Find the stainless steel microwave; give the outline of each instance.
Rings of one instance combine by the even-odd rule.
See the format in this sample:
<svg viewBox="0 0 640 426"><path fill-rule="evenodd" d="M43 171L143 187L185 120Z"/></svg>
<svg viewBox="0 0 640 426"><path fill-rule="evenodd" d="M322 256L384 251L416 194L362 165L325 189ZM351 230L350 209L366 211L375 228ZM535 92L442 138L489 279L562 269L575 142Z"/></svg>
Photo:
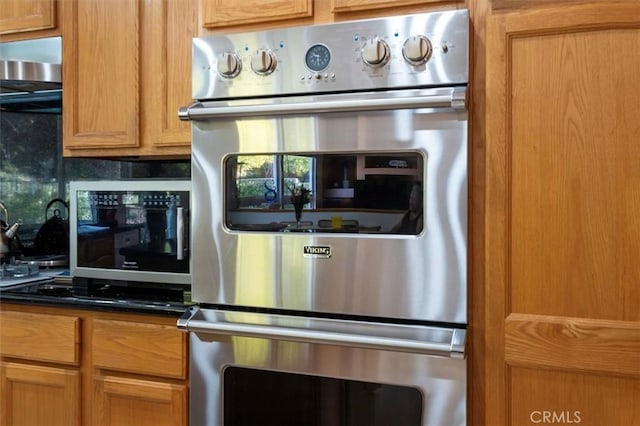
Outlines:
<svg viewBox="0 0 640 426"><path fill-rule="evenodd" d="M191 181L186 180L118 180L114 181L76 181L70 183L70 274L75 277L144 282L160 282L182 284L191 284L190 230Z"/></svg>

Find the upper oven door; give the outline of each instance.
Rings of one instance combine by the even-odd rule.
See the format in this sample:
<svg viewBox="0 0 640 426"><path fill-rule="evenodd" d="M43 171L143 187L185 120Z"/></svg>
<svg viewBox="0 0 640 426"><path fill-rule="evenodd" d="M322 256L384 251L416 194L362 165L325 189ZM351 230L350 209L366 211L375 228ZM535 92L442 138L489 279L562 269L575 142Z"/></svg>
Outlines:
<svg viewBox="0 0 640 426"><path fill-rule="evenodd" d="M198 103L183 113L193 121L192 169L193 201L193 300L209 303L460 323L466 323L467 159L467 113L464 102L466 87L298 97L263 100ZM415 202L422 205L420 213L404 216ZM298 194L302 186L311 192L296 200ZM295 216L296 201L300 201L302 216Z"/></svg>

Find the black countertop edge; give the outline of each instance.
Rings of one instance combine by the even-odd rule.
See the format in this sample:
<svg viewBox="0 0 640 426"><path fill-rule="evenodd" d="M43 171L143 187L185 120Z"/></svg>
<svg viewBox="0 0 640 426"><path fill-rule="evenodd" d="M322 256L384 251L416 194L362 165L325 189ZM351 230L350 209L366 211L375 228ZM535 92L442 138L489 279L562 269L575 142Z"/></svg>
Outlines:
<svg viewBox="0 0 640 426"><path fill-rule="evenodd" d="M26 293L22 294L5 292L0 292L0 309L2 302L36 305L43 305L55 307L116 312L166 315L179 317L192 305L176 303L150 302L139 300L123 300L103 299L92 297L82 297L74 296L66 297L37 295Z"/></svg>

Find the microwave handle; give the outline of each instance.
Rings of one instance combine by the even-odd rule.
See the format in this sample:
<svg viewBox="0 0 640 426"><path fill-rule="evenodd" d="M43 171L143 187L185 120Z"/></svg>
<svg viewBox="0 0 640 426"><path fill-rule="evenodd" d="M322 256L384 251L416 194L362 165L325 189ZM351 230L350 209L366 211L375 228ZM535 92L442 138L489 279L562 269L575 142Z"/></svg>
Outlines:
<svg viewBox="0 0 640 426"><path fill-rule="evenodd" d="M310 343L357 347L369 349L395 351L439 356L460 359L465 359L465 346L466 330L457 328L443 329L450 333L449 342L434 342L388 336L378 336L374 334L351 333L310 328L301 328L264 324L254 324L220 320L214 321L192 319L198 315L199 307L194 307L189 310L178 320L177 325L180 331L207 334L250 337ZM252 315L259 315L264 317L268 320L269 314L262 314L252 313ZM375 330L376 324L369 325ZM360 326L366 328L364 321ZM215 311L222 314L224 311Z"/></svg>
<svg viewBox="0 0 640 426"><path fill-rule="evenodd" d="M356 112L386 110L426 108L451 108L463 111L466 107L466 88L462 87L451 88L448 93L433 95L414 95L403 97L398 97L367 99L318 100L311 102L290 102L279 104L268 103L247 105L216 107L207 107L197 101L188 107L181 107L178 112L179 117L182 121L232 118L242 118L258 116L278 116L343 112Z"/></svg>
<svg viewBox="0 0 640 426"><path fill-rule="evenodd" d="M177 207L176 212L176 242L177 260L183 260L184 258L184 207Z"/></svg>

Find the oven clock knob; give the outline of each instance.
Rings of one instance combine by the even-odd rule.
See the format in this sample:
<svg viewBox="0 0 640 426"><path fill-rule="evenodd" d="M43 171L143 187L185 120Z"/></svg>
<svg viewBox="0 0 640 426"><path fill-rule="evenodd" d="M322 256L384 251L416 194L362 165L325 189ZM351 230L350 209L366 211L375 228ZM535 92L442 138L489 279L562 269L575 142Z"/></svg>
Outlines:
<svg viewBox="0 0 640 426"><path fill-rule="evenodd" d="M382 67L389 61L390 55L390 50L388 44L383 40L377 37L376 37L367 41L361 50L361 55L364 62L371 67Z"/></svg>
<svg viewBox="0 0 640 426"><path fill-rule="evenodd" d="M268 75L272 73L276 68L277 64L277 59L275 55L271 50L265 49L260 49L251 54L251 67L253 71L257 74L262 75Z"/></svg>
<svg viewBox="0 0 640 426"><path fill-rule="evenodd" d="M228 78L233 78L237 76L240 72L242 68L242 63L239 57L236 53L232 52L224 52L220 57L217 64L217 70L219 74L223 77Z"/></svg>
<svg viewBox="0 0 640 426"><path fill-rule="evenodd" d="M429 39L421 34L417 36L412 36L405 41L402 48L403 58L409 63L413 65L420 65L425 63L430 59L432 52L432 45Z"/></svg>

